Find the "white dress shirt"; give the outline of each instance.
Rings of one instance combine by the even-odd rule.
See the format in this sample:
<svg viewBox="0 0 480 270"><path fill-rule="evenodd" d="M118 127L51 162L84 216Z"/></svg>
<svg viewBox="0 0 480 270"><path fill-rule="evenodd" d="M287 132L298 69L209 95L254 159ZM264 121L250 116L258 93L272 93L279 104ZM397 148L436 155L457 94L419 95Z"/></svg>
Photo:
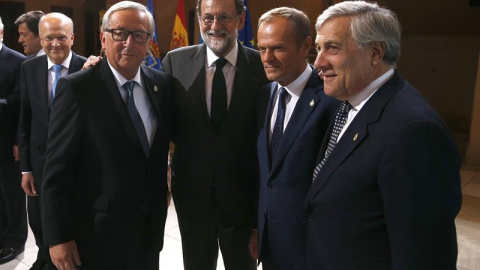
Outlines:
<svg viewBox="0 0 480 270"><path fill-rule="evenodd" d="M283 86L278 83L278 87L275 91L275 104L271 115L270 126L270 140L271 138L277 117L278 105L278 101L279 91L278 91L281 87L285 88L289 95L285 98L286 106L284 121L284 132L287 127L289 121L294 111L297 102L305 87L309 80L312 73L312 68L306 63L305 69L301 75L291 83L287 86Z"/></svg>
<svg viewBox="0 0 480 270"><path fill-rule="evenodd" d="M152 105L145 88L145 85L141 77L140 67L132 80L128 80L115 70L109 63L110 68L115 78L116 84L124 102L126 101L127 94L123 86L127 81L136 81L133 92L135 105L144 125L149 144L151 146L154 138L157 126L157 120Z"/></svg>
<svg viewBox="0 0 480 270"><path fill-rule="evenodd" d="M344 126L337 139L337 143L338 142L347 129L354 119L359 112L367 102L379 88L385 84L394 74L394 69L392 68L386 72L371 83L363 90L353 97L347 100L352 105L352 109L348 112L347 120Z"/></svg>
<svg viewBox="0 0 480 270"><path fill-rule="evenodd" d="M238 44L236 41L234 47L224 58L228 61L223 68L227 91L227 107L228 109L231 100L233 89L233 85L235 77L236 66L238 53ZM219 57L215 55L207 45L206 65L205 67L206 71L205 90L207 109L210 116L211 110L211 104L212 88L214 73L215 75L216 66L215 62Z"/></svg>

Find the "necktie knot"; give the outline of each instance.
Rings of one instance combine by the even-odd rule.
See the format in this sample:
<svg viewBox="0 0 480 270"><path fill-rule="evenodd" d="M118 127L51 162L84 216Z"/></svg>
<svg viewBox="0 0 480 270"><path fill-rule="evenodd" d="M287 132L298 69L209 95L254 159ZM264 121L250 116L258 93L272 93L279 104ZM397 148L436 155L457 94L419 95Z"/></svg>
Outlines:
<svg viewBox="0 0 480 270"><path fill-rule="evenodd" d="M344 114L348 114L351 109L352 109L352 105L346 100L345 101L344 100L340 109L340 112Z"/></svg>
<svg viewBox="0 0 480 270"><path fill-rule="evenodd" d="M279 104L281 101L284 105L286 99L289 95L288 90L287 92L286 88L282 87L279 90Z"/></svg>
<svg viewBox="0 0 480 270"><path fill-rule="evenodd" d="M228 61L224 58L219 58L215 61L216 65L216 70L220 70L223 69L223 68Z"/></svg>
<svg viewBox="0 0 480 270"><path fill-rule="evenodd" d="M61 66L63 65L54 65L53 68L55 73L58 74L59 74L63 67Z"/></svg>
<svg viewBox="0 0 480 270"><path fill-rule="evenodd" d="M135 84L135 81L127 81L124 85L124 86L128 93L129 92L133 92Z"/></svg>

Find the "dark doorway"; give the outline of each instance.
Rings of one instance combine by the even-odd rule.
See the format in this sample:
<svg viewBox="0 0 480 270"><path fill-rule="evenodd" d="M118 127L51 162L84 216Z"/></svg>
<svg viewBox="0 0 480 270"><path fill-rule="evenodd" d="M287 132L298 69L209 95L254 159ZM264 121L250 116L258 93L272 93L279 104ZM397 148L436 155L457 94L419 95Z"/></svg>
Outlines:
<svg viewBox="0 0 480 270"><path fill-rule="evenodd" d="M25 5L24 3L9 1L2 1L0 4L0 15L2 19L4 26L4 38L3 42L6 46L19 52L23 54L23 49L18 42L18 27L14 23L17 18L25 12Z"/></svg>

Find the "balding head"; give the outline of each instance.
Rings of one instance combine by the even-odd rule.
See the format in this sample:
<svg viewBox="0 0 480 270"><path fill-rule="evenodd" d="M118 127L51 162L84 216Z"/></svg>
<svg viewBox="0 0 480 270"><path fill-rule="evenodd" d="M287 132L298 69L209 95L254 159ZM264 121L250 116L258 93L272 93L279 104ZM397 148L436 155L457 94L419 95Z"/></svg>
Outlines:
<svg viewBox="0 0 480 270"><path fill-rule="evenodd" d="M51 13L41 17L39 24L39 32L42 46L51 61L57 64L61 64L69 55L74 40L73 27L73 23L71 19L62 13Z"/></svg>

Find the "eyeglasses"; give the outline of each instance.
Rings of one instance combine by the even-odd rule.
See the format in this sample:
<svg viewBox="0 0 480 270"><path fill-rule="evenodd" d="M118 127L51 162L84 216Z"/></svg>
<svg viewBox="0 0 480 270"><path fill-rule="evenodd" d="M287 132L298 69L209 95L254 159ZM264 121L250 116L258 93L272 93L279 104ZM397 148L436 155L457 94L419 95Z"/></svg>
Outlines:
<svg viewBox="0 0 480 270"><path fill-rule="evenodd" d="M52 43L55 41L53 40L57 40L58 43L62 43L66 41L66 40L70 38L66 36L53 37L51 36L45 36L47 37L43 37L41 38L47 42Z"/></svg>
<svg viewBox="0 0 480 270"><path fill-rule="evenodd" d="M123 41L127 40L129 35L131 35L134 41L138 43L146 43L151 35L152 34L147 32L141 31L131 31L120 29L106 29L106 33L107 32L111 33L113 40L118 41Z"/></svg>
<svg viewBox="0 0 480 270"><path fill-rule="evenodd" d="M219 23L224 24L232 22L238 15L230 15L222 14L224 15L217 16L209 15L201 16L200 18L203 22L205 24L213 24L213 23L216 18Z"/></svg>

